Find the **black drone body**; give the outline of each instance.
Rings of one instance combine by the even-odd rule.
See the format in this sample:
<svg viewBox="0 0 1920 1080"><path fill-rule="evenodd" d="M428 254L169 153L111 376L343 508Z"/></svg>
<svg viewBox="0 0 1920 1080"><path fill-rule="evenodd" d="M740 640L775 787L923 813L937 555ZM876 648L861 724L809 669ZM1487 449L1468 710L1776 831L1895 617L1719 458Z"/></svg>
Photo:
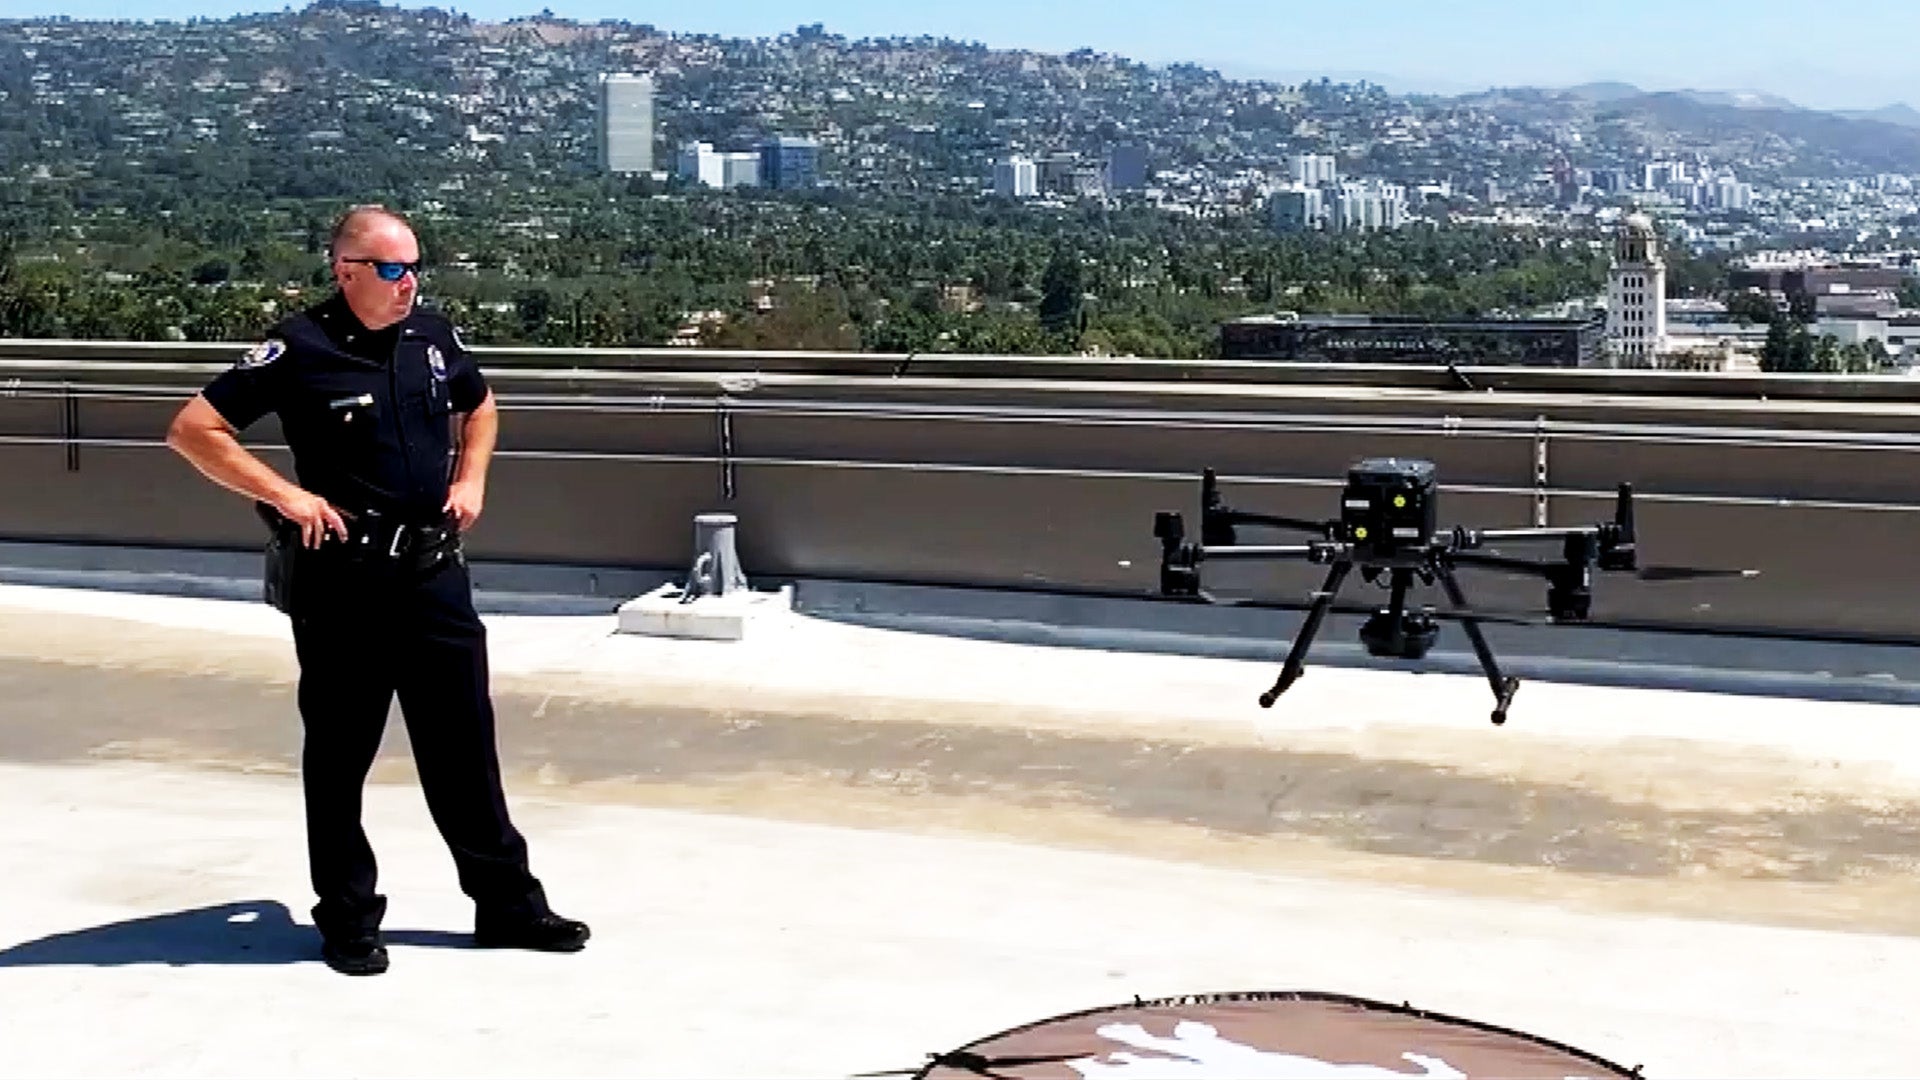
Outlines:
<svg viewBox="0 0 1920 1080"><path fill-rule="evenodd" d="M1359 639L1372 656L1419 660L1436 642L1441 617L1461 622L1495 696L1492 723L1503 724L1519 680L1502 672L1481 629L1481 622L1578 623L1588 619L1595 572L1632 572L1649 581L1725 575L1751 576L1753 572L1639 567L1630 484L1619 484L1614 520L1587 526L1438 530L1436 470L1429 460L1369 457L1349 468L1338 518L1317 522L1233 509L1222 503L1213 469L1203 471L1201 541L1186 541L1182 514L1158 512L1154 531L1162 546L1160 590L1167 597L1218 602L1200 587L1200 564L1205 561L1301 558L1330 567L1272 688L1259 697L1260 706L1267 709L1301 674L1307 649L1354 571L1369 584L1388 578L1388 606L1370 612ZM1454 571L1463 566L1539 575L1547 584L1545 620L1475 611L1470 606ZM1317 538L1295 546L1237 544L1237 525L1276 527L1317 534ZM1425 585L1441 584L1454 610L1441 616L1429 608L1409 609L1406 596L1416 580ZM1559 542L1559 559L1518 558L1481 550L1486 544Z"/></svg>

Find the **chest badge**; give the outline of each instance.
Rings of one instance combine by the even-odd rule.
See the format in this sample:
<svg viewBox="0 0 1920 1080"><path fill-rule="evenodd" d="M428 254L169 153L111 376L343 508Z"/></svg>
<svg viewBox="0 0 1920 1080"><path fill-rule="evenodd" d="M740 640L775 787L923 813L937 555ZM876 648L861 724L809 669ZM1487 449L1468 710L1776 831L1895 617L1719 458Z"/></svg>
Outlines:
<svg viewBox="0 0 1920 1080"><path fill-rule="evenodd" d="M427 348L426 357L433 376L436 381L444 381L447 376L444 356L437 346L429 344Z"/></svg>

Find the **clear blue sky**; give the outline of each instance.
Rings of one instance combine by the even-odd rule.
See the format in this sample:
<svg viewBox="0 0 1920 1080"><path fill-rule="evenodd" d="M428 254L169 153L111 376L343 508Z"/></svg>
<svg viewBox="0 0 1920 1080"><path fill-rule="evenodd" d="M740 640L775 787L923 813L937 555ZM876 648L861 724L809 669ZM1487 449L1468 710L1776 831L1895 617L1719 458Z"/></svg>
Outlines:
<svg viewBox="0 0 1920 1080"><path fill-rule="evenodd" d="M848 37L933 34L983 42L991 46L1066 51L1083 46L1151 62L1190 60L1237 75L1286 78L1313 75L1372 78L1395 89L1462 90L1494 85L1561 85L1603 79L1627 81L1648 89L1748 89L1772 92L1811 107L1872 107L1903 100L1920 109L1920 71L1903 55L1920 37L1920 0L1861 0L1841 6L1794 0L1456 0L1104 0L947 0L941 4L895 0L673 0L403 0L406 7L437 6L492 20L537 13L544 5L560 16L589 21L612 17L671 30L760 37L816 22ZM0 0L0 17L181 18L278 9L286 5L265 0Z"/></svg>

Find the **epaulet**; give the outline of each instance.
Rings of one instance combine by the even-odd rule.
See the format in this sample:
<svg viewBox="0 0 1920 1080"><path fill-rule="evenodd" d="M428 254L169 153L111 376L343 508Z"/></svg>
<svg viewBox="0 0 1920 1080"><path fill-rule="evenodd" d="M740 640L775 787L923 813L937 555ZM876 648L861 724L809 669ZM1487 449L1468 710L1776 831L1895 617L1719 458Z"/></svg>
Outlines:
<svg viewBox="0 0 1920 1080"><path fill-rule="evenodd" d="M423 331L434 330L445 334L455 349L465 353L467 346L460 336L458 328L450 317L440 308L421 305L416 307L410 316L409 321L415 329Z"/></svg>
<svg viewBox="0 0 1920 1080"><path fill-rule="evenodd" d="M442 310L437 306L425 303L416 303L408 317L410 321L415 321L423 324L445 326L450 325L450 321Z"/></svg>

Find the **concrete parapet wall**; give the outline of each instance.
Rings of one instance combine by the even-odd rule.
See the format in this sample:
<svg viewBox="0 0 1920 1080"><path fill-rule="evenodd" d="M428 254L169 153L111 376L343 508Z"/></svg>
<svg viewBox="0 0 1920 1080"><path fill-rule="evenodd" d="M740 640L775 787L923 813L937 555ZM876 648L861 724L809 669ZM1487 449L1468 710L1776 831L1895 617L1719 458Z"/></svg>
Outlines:
<svg viewBox="0 0 1920 1080"><path fill-rule="evenodd" d="M1031 358L821 356L517 350L487 357L504 418L487 513L469 541L476 560L679 572L690 554L692 516L717 509L740 516L739 550L748 576L769 585L804 578L1147 597L1156 588L1155 510L1197 511L1199 471L1218 469L1229 502L1313 519L1335 515L1338 483L1352 459L1381 454L1428 457L1440 466L1443 525L1581 524L1606 517L1615 482L1635 484L1645 561L1758 568L1758 579L1657 584L1603 578L1596 589L1594 618L1607 623L1920 640L1920 608L1908 602L1920 575L1909 555L1920 532L1920 389L1898 379L1738 378L1650 372L1465 372L1478 389L1441 388L1454 376L1415 369L1355 372L1268 365L1262 378L1230 377L1220 364ZM164 448L161 434L175 407L226 363L220 346L0 342L0 540L248 551L259 546L259 523L241 501L209 484ZM1321 571L1305 564L1237 565L1208 571L1215 591L1304 604ZM1538 582L1476 571L1465 582L1481 606L1537 610L1545 592ZM289 464L271 419L246 432L246 440L282 469Z"/></svg>

